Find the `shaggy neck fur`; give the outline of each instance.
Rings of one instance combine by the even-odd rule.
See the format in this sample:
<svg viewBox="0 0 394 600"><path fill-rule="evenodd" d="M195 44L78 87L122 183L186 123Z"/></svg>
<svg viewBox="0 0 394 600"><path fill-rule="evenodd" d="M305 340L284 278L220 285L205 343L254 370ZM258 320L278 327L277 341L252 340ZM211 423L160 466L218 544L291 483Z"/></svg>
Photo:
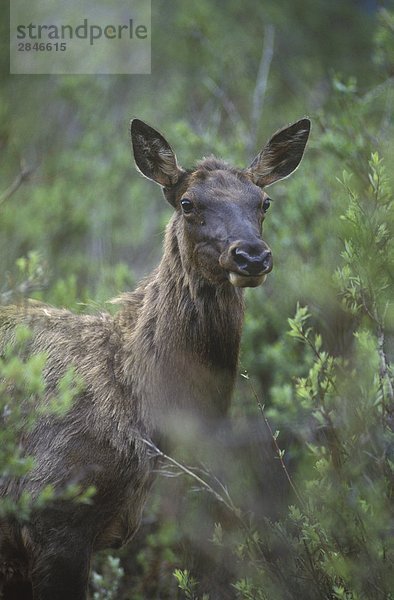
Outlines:
<svg viewBox="0 0 394 600"><path fill-rule="evenodd" d="M183 245L183 239L176 213L167 228L163 258L158 268L135 291L122 297L123 307L117 318L124 342L124 376L126 383L144 381L138 393L145 395L146 406L150 406L150 415L154 428L160 428L159 420L178 410L185 409L205 418L217 417L224 414L229 404L236 373L244 310L243 292L226 281L215 285L197 275Z"/></svg>

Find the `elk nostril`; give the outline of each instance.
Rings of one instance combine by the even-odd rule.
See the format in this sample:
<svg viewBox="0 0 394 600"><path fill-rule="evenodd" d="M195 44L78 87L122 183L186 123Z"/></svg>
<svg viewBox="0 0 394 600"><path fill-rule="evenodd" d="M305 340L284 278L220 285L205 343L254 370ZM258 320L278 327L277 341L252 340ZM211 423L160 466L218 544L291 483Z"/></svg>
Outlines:
<svg viewBox="0 0 394 600"><path fill-rule="evenodd" d="M248 253L244 251L240 248L236 247L232 249L232 254L235 262L239 268L244 269L246 270L249 262L249 257Z"/></svg>
<svg viewBox="0 0 394 600"><path fill-rule="evenodd" d="M272 255L271 251L268 250L263 253L261 257L261 261L263 269L261 270L266 271L267 271L272 268Z"/></svg>
<svg viewBox="0 0 394 600"><path fill-rule="evenodd" d="M272 267L272 251L266 250L257 254L247 252L240 247L236 247L231 250L233 259L239 269L243 271L247 274L253 276L269 271Z"/></svg>

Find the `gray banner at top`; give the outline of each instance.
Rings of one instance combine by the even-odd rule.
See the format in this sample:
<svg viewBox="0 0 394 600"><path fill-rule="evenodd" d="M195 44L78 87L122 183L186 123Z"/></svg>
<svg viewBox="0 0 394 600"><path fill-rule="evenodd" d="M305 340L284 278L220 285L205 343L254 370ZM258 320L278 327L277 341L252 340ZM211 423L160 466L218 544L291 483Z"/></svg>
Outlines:
<svg viewBox="0 0 394 600"><path fill-rule="evenodd" d="M64 3L58 0L11 0L10 5L10 74L149 74L151 70L151 0L68 0Z"/></svg>

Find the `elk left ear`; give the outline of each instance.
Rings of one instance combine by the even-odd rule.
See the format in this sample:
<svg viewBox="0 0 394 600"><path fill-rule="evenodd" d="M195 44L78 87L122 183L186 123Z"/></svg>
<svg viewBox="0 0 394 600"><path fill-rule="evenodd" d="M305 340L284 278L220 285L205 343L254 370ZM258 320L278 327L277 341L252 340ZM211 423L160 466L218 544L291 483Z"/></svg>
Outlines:
<svg viewBox="0 0 394 600"><path fill-rule="evenodd" d="M154 129L139 119L133 119L130 124L130 129L133 152L136 165L140 172L148 178L154 181L164 187L170 187L178 181L180 174L184 172L178 165L175 153L162 135Z"/></svg>
<svg viewBox="0 0 394 600"><path fill-rule="evenodd" d="M310 120L305 118L286 128L282 129L275 133L258 156L253 161L247 171L250 173L255 184L261 187L267 186L273 183L289 176L300 164L310 132L311 124Z"/></svg>

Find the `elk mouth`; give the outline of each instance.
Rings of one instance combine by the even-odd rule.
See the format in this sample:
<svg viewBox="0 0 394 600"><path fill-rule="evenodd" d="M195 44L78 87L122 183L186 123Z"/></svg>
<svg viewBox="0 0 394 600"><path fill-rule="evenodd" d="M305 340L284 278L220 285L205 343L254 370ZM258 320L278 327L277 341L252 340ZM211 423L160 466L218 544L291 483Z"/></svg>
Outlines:
<svg viewBox="0 0 394 600"><path fill-rule="evenodd" d="M230 283L235 287L245 288L246 287L257 287L263 284L267 277L267 272L260 275L255 276L248 275L244 275L237 272L229 271L228 275Z"/></svg>
<svg viewBox="0 0 394 600"><path fill-rule="evenodd" d="M265 281L269 272L271 272L273 266L272 253L268 246L262 241L253 244L241 241L237 241L230 246L220 257L219 262L222 267L226 270L228 279L233 286L242 288L249 287L256 287L262 285Z"/></svg>

